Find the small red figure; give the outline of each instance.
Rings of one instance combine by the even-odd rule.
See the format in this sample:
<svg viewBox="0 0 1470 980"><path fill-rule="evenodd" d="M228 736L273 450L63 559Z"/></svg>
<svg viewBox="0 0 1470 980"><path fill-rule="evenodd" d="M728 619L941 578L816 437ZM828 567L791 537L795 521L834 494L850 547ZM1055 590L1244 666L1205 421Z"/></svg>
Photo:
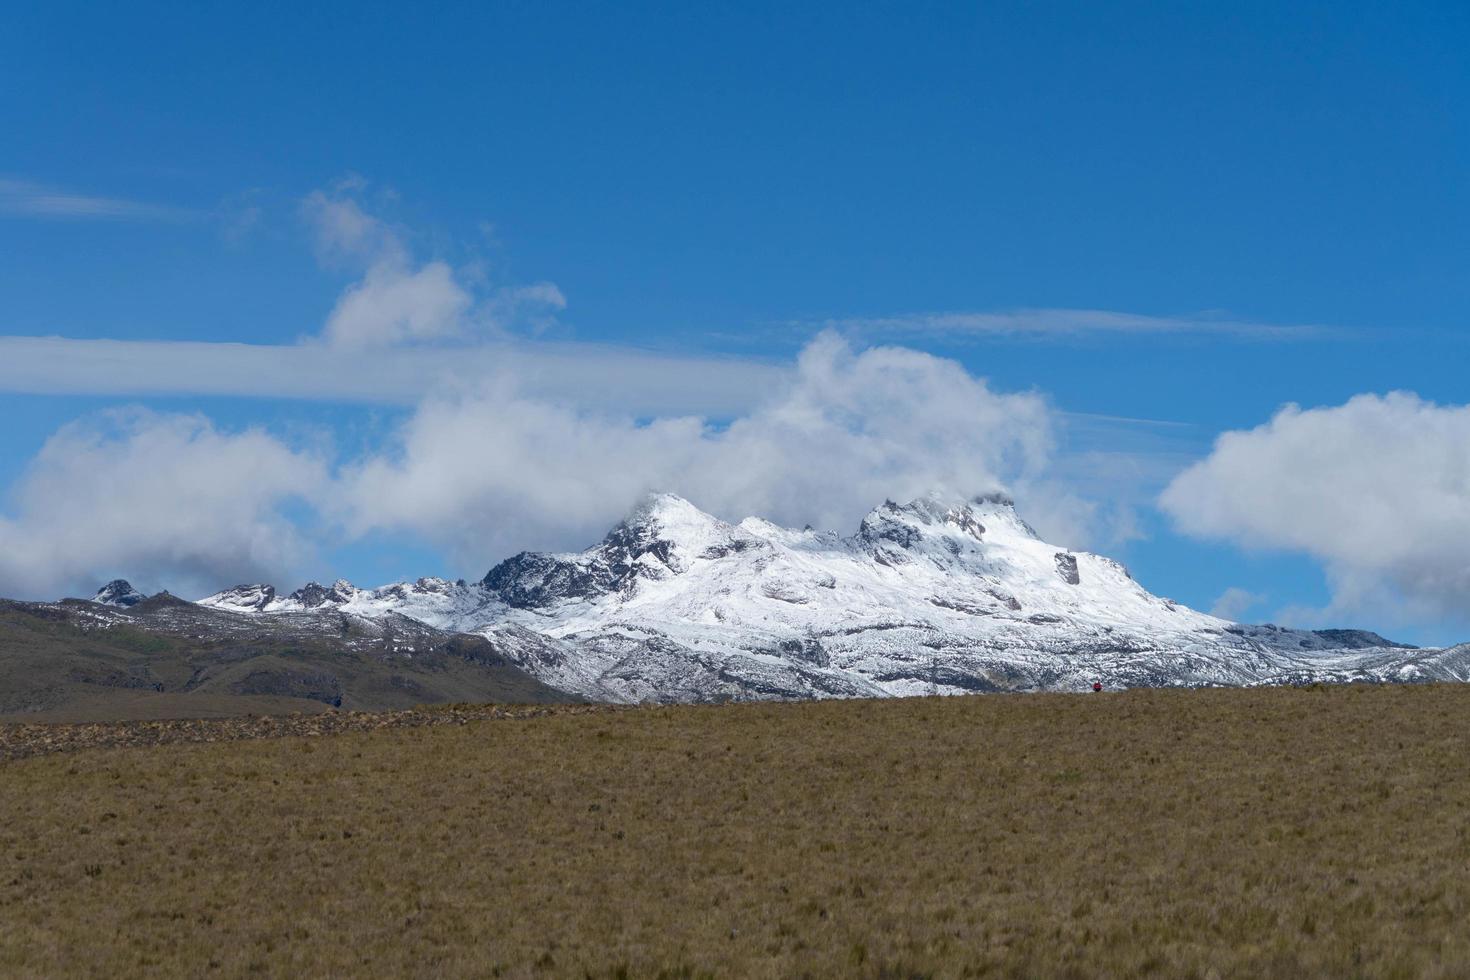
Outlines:
<svg viewBox="0 0 1470 980"><path fill-rule="evenodd" d="M1100 681L1095 681L1092 686L1092 690L1095 692L1102 692L1103 687Z"/></svg>

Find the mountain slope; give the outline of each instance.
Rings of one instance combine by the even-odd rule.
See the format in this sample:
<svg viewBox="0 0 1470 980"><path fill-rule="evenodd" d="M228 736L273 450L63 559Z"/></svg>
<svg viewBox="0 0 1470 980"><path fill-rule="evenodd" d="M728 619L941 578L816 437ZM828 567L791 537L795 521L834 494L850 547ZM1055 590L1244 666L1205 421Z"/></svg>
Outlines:
<svg viewBox="0 0 1470 980"><path fill-rule="evenodd" d="M1109 687L1296 683L1314 680L1466 680L1470 671L1464 649L1414 651L1360 630L1303 631L1231 623L1150 594L1110 558L1058 548L1041 540L1003 495L966 499L932 495L903 505L887 502L870 513L852 536L782 528L757 518L726 524L672 494L651 495L595 547L572 554L523 553L501 563L475 584L430 578L364 591L340 581L329 588L313 584L282 598L269 586L243 586L201 600L206 607L258 616L348 614L366 619L400 616L440 629L483 635L516 664L551 686L594 698L621 701L705 701L758 698L882 696L1010 690L1081 689L1101 678Z"/></svg>
<svg viewBox="0 0 1470 980"><path fill-rule="evenodd" d="M485 637L449 633L394 614L368 619L337 611L253 618L210 609L164 594L125 604L68 600L57 603L0 602L0 717L58 720L188 717L323 710L332 707L375 711L438 702L542 702L574 699L541 683L507 659Z"/></svg>

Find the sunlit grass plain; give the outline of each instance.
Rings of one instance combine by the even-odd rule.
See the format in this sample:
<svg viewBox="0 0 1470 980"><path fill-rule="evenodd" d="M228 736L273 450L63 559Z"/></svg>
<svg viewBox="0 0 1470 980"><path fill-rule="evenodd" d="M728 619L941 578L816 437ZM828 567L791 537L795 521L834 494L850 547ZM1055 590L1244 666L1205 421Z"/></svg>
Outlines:
<svg viewBox="0 0 1470 980"><path fill-rule="evenodd" d="M288 738L63 752L0 764L0 975L591 975L596 976L1465 976L1470 969L1470 686L1132 692L640 709Z"/></svg>

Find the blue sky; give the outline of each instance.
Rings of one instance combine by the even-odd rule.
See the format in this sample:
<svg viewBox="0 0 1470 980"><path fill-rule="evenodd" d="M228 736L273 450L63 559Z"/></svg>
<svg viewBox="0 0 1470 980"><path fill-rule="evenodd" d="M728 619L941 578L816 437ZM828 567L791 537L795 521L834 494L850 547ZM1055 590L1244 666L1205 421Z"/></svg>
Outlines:
<svg viewBox="0 0 1470 980"><path fill-rule="evenodd" d="M222 5L117 7L56 3L10 13L0 43L0 335L308 346L383 254L332 255L302 205L315 192L389 227L407 273L440 262L476 301L475 338L458 329L412 347L511 345L533 358L550 349L597 362L596 344L669 356L693 389L723 363L783 370L825 328L857 350L890 343L955 361L998 393L1043 393L1056 416L1050 480L1096 507L1087 543L1122 557L1148 587L1206 610L1231 588L1256 597L1243 618L1360 624L1426 643L1470 638L1453 568L1426 585L1403 569L1445 560L1436 541L1470 546L1458 416L1435 414L1463 405L1470 218L1468 11L1462 4L1359 4L697 5ZM1161 508L1156 499L1177 472L1208 457L1218 434L1266 425L1286 402L1331 411L1359 395L1416 392L1420 407L1383 416L1408 431L1362 446L1357 415L1325 416L1342 435L1330 465L1374 469L1376 446L1418 445L1422 431L1448 433L1422 450L1445 494L1404 510L1446 509L1431 526L1391 526L1384 540L1430 542L1389 560L1345 549L1329 530L1295 533L1320 509L1271 516ZM310 444L334 470L398 445L414 399L246 397L16 380L39 362L14 360L0 396L0 483L18 487L59 428L124 404L205 416L225 434L257 426L296 450ZM417 523L328 517L310 500L276 508L308 540L285 571L376 581L416 573L480 574L516 536L485 536L481 559ZM77 557L54 580L75 589L88 574L130 574L157 588L227 575L229 554L172 565L122 548ZM1208 492L1271 502L1302 495L1300 472L1241 487L1219 461ZM649 419L682 412L646 406L629 383L590 409ZM552 283L565 303L509 305L513 289ZM525 518L500 495L470 502L481 521ZM724 427L746 409L701 403L691 391L688 409ZM550 380L540 398L575 404L587 386ZM6 513L13 529L37 519L14 489ZM397 340L371 356L389 373L408 355ZM1392 485L1353 490L1394 511ZM1263 434L1259 460L1292 460Z"/></svg>

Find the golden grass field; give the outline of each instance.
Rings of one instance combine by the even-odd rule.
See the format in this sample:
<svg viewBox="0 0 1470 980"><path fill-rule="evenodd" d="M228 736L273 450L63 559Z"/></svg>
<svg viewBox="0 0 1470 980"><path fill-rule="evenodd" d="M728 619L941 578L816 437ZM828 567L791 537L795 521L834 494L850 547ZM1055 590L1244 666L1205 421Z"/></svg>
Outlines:
<svg viewBox="0 0 1470 980"><path fill-rule="evenodd" d="M0 764L0 975L91 975L758 976L1466 977L1470 968L1470 686L1131 692L592 711L243 741L61 751Z"/></svg>

